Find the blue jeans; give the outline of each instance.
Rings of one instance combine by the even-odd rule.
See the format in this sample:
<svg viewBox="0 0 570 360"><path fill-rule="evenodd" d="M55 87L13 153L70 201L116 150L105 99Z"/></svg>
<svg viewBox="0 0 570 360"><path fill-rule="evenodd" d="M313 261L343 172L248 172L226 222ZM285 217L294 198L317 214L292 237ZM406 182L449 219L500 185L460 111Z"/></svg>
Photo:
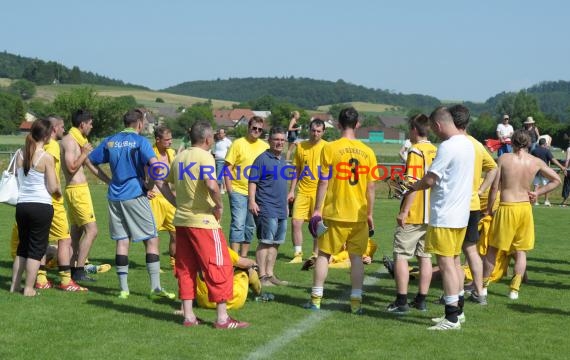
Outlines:
<svg viewBox="0 0 570 360"><path fill-rule="evenodd" d="M285 238L287 226L287 219L281 219L270 217L258 216L254 218L256 223L257 229L257 236L260 242L264 244L271 245L280 245L285 242Z"/></svg>
<svg viewBox="0 0 570 360"><path fill-rule="evenodd" d="M255 229L255 224L253 214L248 209L248 196L233 191L229 194L231 217L229 243L251 243Z"/></svg>
<svg viewBox="0 0 570 360"><path fill-rule="evenodd" d="M499 148L498 153L498 157L505 153L512 153L512 146L509 144L504 144Z"/></svg>
<svg viewBox="0 0 570 360"><path fill-rule="evenodd" d="M225 164L225 160L223 159L217 159L215 160L216 172L216 178L219 186L221 186L223 182L223 177L219 177L222 172L223 167Z"/></svg>

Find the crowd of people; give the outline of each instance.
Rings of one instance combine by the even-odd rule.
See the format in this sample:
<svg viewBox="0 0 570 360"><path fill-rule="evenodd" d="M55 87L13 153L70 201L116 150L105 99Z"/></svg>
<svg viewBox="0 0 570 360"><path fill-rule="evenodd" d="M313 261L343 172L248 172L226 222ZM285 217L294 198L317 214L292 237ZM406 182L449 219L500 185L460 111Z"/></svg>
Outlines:
<svg viewBox="0 0 570 360"><path fill-rule="evenodd" d="M377 176L372 171L378 162L373 151L355 137L360 123L359 113L350 106L339 113L340 139L329 142L322 139L325 129L324 121L314 118L308 125L309 140L298 142L299 112L292 112L289 128L274 126L268 130L268 142L262 140L265 119L255 116L249 120L247 135L231 142L222 128L216 132L208 122L196 122L188 131L188 143L175 153L170 129L162 125L155 127L153 145L141 133L146 126L145 112L133 108L123 116L124 130L103 139L95 149L86 139L93 126L93 115L80 109L72 117L73 126L64 137L63 119L55 116L35 121L18 162L20 196L16 208L17 238L11 291L34 297L38 288L49 288L40 271L49 242L57 242L60 289L67 291L89 291L85 284L95 280L86 269L89 252L98 232L84 166L108 186L109 233L116 246L115 264L119 285L118 298L129 299L129 244L141 241L145 247L150 299L174 299L176 295L161 286L158 231L168 231L170 261L177 279L184 327L193 327L205 322L194 315L194 300L201 306L216 308L215 329L247 328L249 323L231 318L226 310L243 306L249 285L260 296L262 287L285 286L289 283L274 273L279 248L285 241L290 215L294 250L291 265L304 262L302 225L307 222L313 239L311 255L302 268L314 267L312 286L306 308L317 311L322 307L328 270L343 253L343 263L350 268L350 312L362 315L364 266L372 261L376 246L371 239L375 232L374 209ZM466 292L470 292L469 300L480 305L487 305L487 290L499 252L512 252L516 261L509 297L517 300L526 265L526 253L534 247L534 228L530 204L560 185L560 179L545 161L554 161L565 173L568 159L564 167L546 151L531 118L526 120L527 130L512 131L507 114L496 131L502 144L497 164L481 143L466 133L471 115L465 106L437 107L430 115L419 114L409 119L410 146L402 155L408 169L393 242L396 299L385 308L388 313L404 314L414 309L424 312L431 280L436 271L442 277L444 315L435 319L429 330L456 330L466 321L464 307ZM416 257L419 264L418 294L408 303L409 260ZM231 219L228 242L221 227L224 189L228 193ZM479 245L481 224L487 224L488 248L482 256ZM464 252L473 286L464 289L465 272L460 262L460 252ZM427 139L430 129L443 141L437 148ZM248 258L255 234L258 240L254 261ZM533 191L530 187L536 174L543 179ZM66 178L66 189L61 190L60 166ZM533 151L544 156L528 154L534 139L539 143ZM99 165L108 163L111 174L106 174ZM489 191L486 208L479 199ZM214 169L214 176L205 176L205 169ZM291 146L296 152L288 166ZM23 291L20 283L25 270L26 276ZM437 267L432 267L432 256L436 257ZM283 175L292 169L291 179ZM234 272L234 265L244 270Z"/></svg>

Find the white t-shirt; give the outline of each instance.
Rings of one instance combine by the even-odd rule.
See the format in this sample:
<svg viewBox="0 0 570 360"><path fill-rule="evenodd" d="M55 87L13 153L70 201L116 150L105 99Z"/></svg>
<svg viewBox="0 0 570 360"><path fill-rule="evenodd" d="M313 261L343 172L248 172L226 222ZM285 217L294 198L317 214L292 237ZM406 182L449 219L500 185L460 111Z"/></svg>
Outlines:
<svg viewBox="0 0 570 360"><path fill-rule="evenodd" d="M215 158L221 160L225 159L227 152L230 147L232 143L226 136L222 140L215 142L213 151Z"/></svg>
<svg viewBox="0 0 570 360"><path fill-rule="evenodd" d="M462 228L467 226L469 217L473 182L475 153L473 143L465 135L456 135L443 142L438 148L437 154L428 171L435 174L438 178L430 193L430 226L452 228Z"/></svg>
<svg viewBox="0 0 570 360"><path fill-rule="evenodd" d="M510 140L510 137L513 135L514 131L513 127L509 124L506 125L502 123L499 123L496 130L497 131L500 138L504 138Z"/></svg>

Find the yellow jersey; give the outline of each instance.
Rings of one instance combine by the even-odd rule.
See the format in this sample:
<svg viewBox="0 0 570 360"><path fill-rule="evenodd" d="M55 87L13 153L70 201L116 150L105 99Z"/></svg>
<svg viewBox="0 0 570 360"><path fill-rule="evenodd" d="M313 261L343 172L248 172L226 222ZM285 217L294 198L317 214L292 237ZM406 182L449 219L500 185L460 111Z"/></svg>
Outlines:
<svg viewBox="0 0 570 360"><path fill-rule="evenodd" d="M410 182L414 182L422 178L426 173L437 154L437 148L430 142L426 140L415 143L409 150L406 165L406 177ZM425 224L429 223L429 202L430 194L429 189L427 190L419 191L417 192L407 217L406 223L411 224Z"/></svg>
<svg viewBox="0 0 570 360"><path fill-rule="evenodd" d="M54 159L55 173L58 184L61 184L60 180L61 162L61 153L59 141L51 139L48 143L44 145L44 150L48 153L53 156ZM57 198L52 195L52 202L57 203L63 205L64 201L63 196Z"/></svg>
<svg viewBox="0 0 570 360"><path fill-rule="evenodd" d="M246 137L242 137L233 142L226 155L225 161L234 166L231 172L232 186L232 190L243 195L248 195L248 180L249 170L246 174L247 167L252 165L255 159L269 147L267 143L259 139L254 142L248 141Z"/></svg>
<svg viewBox="0 0 570 360"><path fill-rule="evenodd" d="M481 209L480 201L478 193L481 181L480 182L481 176L483 171L487 172L497 167L495 162L492 157L482 144L474 138L469 135L467 137L473 144L475 152L474 171L473 185L471 201L470 207L470 211L477 211Z"/></svg>
<svg viewBox="0 0 570 360"><path fill-rule="evenodd" d="M293 164L296 168L299 175L298 188L298 193L301 194L315 197L318 183L319 173L321 162L321 153L324 146L327 142L321 139L318 143L314 144L309 141L304 141L298 144L296 148L296 152L293 160Z"/></svg>
<svg viewBox="0 0 570 360"><path fill-rule="evenodd" d="M220 225L213 215L213 209L215 204L210 195L204 180L211 178L215 180L215 161L210 152L196 147L191 147L176 156L173 162L177 166L172 166L171 170L167 178L168 182L174 184L176 195L176 201L177 205L173 223L174 226L179 226L210 229L219 229Z"/></svg>
<svg viewBox="0 0 570 360"><path fill-rule="evenodd" d="M369 183L375 181L379 178L376 156L372 150L360 141L355 139L342 138L325 144L321 153L321 172L318 176L324 179L328 179L328 186L323 207L323 218L335 221L348 222L367 222L367 188Z"/></svg>

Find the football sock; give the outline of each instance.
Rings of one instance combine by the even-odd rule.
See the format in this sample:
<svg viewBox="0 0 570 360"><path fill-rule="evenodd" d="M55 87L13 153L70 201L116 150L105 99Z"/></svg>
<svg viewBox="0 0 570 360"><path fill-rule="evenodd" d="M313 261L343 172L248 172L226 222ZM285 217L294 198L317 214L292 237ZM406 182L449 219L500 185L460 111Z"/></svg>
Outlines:
<svg viewBox="0 0 570 360"><path fill-rule="evenodd" d="M313 287L311 293L311 303L317 306L318 307L320 307L322 298L323 297L324 289L323 287Z"/></svg>
<svg viewBox="0 0 570 360"><path fill-rule="evenodd" d="M60 280L61 285L65 286L68 285L71 280L71 276L70 267L69 265L65 266L59 266L59 273L58 273Z"/></svg>
<svg viewBox="0 0 570 360"><path fill-rule="evenodd" d="M119 280L119 284L121 291L129 292L128 281L128 274L129 266L127 265L123 266L117 265L117 273Z"/></svg>
<svg viewBox="0 0 570 360"><path fill-rule="evenodd" d="M294 246L294 252L297 253L301 253L302 251L302 246Z"/></svg>
<svg viewBox="0 0 570 360"><path fill-rule="evenodd" d="M519 291L522 280L522 275L518 274L515 274L512 279L510 285L510 289L513 291Z"/></svg>
<svg viewBox="0 0 570 360"><path fill-rule="evenodd" d="M361 299L362 297L362 293L363 293L362 289L353 289L352 288L350 297L352 298L356 298Z"/></svg>
<svg viewBox="0 0 570 360"><path fill-rule="evenodd" d="M161 289L160 278L160 263L159 261L149 262L147 261L147 265L146 263L148 273L150 277L150 282L151 290L159 290ZM147 260L149 255L155 255L153 254L147 254Z"/></svg>
<svg viewBox="0 0 570 360"><path fill-rule="evenodd" d="M41 265L39 269L37 274L36 281L38 284L45 285L48 281L47 276L47 272L44 265Z"/></svg>

